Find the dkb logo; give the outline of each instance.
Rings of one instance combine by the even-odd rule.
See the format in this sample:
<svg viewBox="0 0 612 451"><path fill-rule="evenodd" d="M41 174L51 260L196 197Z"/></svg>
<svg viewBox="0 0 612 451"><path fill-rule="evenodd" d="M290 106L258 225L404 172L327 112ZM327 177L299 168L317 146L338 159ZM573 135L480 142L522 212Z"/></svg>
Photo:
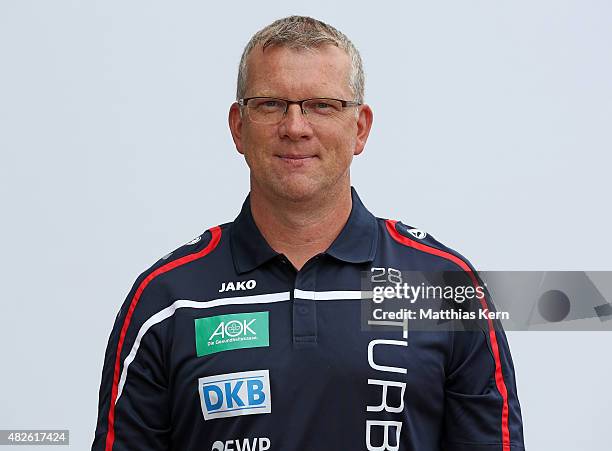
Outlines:
<svg viewBox="0 0 612 451"><path fill-rule="evenodd" d="M198 386L203 414L205 420L243 415L271 413L271 396L268 370L260 370L245 372L224 374L200 378Z"/></svg>

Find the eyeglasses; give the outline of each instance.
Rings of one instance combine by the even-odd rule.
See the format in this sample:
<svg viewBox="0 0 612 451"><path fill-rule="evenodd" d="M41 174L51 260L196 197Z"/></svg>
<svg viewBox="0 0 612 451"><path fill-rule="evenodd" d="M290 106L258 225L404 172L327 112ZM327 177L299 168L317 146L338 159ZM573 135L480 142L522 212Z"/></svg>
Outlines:
<svg viewBox="0 0 612 451"><path fill-rule="evenodd" d="M284 99L268 97L251 97L237 100L239 105L246 108L249 119L255 123L273 125L280 123L287 113L289 106L293 104L299 105L301 110L308 122L315 124L327 122L332 119L343 116L345 108L363 105L359 102L328 98L314 98L295 101Z"/></svg>

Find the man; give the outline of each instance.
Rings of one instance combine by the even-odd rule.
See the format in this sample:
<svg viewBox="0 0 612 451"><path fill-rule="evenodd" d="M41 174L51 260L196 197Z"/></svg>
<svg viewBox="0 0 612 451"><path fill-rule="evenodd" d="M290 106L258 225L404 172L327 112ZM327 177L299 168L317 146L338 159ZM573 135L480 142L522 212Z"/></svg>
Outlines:
<svg viewBox="0 0 612 451"><path fill-rule="evenodd" d="M522 425L511 357L504 332L489 320L482 330L460 332L407 330L400 322L362 322L363 274L399 283L403 271L464 271L476 287L480 283L465 259L420 231L394 221L375 218L360 201L350 182L349 170L352 158L363 151L374 119L370 107L363 103L364 78L360 55L350 41L333 27L311 18L294 16L276 21L253 36L244 51L239 70L237 100L230 108L229 125L235 145L250 167L250 193L234 222L214 227L155 263L137 279L118 315L108 343L101 384L98 422L92 450L281 450L410 450L511 451L523 449Z"/></svg>

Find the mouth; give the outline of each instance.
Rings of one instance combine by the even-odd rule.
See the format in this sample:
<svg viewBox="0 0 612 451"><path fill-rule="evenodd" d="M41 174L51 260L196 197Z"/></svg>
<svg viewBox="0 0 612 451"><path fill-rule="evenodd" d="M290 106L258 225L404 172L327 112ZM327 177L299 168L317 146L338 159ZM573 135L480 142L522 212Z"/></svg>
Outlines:
<svg viewBox="0 0 612 451"><path fill-rule="evenodd" d="M285 160L304 160L309 159L316 158L316 155L307 155L303 154L293 155L294 154L288 155L290 154L282 155L277 155L277 157L278 157Z"/></svg>
<svg viewBox="0 0 612 451"><path fill-rule="evenodd" d="M282 154L280 155L276 155L281 161L287 164L294 166L301 166L315 160L317 157L316 155L296 154Z"/></svg>

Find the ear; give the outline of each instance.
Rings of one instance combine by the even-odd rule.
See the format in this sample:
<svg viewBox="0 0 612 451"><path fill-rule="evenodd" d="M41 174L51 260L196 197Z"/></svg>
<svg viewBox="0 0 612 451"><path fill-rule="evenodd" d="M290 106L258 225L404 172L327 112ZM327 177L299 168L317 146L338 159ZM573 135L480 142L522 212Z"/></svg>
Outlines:
<svg viewBox="0 0 612 451"><path fill-rule="evenodd" d="M363 150L367 141L372 126L373 120L373 113L369 105L365 104L359 107L359 112L357 120L357 131L356 142L355 146L354 155L359 155Z"/></svg>
<svg viewBox="0 0 612 451"><path fill-rule="evenodd" d="M240 107L236 101L231 106L229 111L228 120L229 126L236 148L239 153L244 154L242 146L242 139L241 141L243 119L241 114Z"/></svg>

